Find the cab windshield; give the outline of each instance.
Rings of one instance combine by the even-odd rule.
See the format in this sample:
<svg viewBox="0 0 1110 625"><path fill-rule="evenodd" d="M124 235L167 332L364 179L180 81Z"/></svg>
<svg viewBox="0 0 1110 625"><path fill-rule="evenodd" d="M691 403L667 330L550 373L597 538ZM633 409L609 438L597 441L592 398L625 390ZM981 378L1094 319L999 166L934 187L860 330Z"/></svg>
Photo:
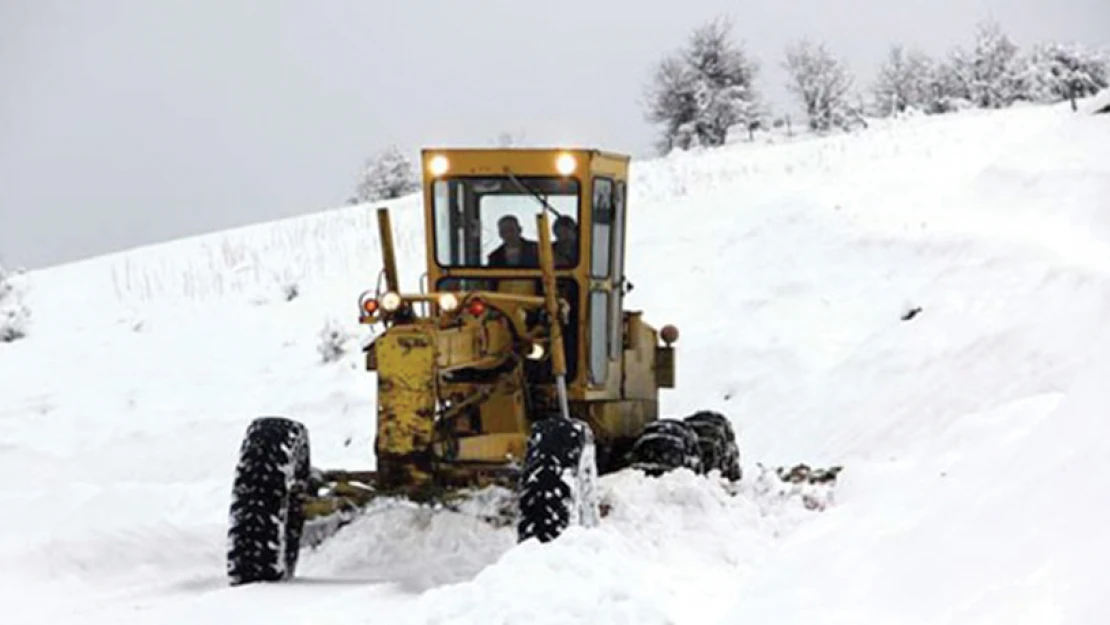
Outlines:
<svg viewBox="0 0 1110 625"><path fill-rule="evenodd" d="M444 267L484 267L539 268L539 259L536 215L544 208L536 196L542 198L557 214L550 216L556 268L569 268L578 265L579 182L573 178L520 176L516 179L527 188L523 190L517 182L507 177L462 177L435 181L433 189L435 246L437 263Z"/></svg>

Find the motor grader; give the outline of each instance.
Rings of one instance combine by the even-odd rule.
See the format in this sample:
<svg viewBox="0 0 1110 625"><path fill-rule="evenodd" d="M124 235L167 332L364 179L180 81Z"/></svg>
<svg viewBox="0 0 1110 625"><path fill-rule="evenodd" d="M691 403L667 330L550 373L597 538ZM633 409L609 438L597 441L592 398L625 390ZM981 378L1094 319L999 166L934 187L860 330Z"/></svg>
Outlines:
<svg viewBox="0 0 1110 625"><path fill-rule="evenodd" d="M253 420L241 445L231 501L227 570L232 584L281 580L293 576L306 525L350 518L376 497L398 497L430 503L497 484L513 491L518 539L554 540L568 525L599 523L596 476L632 467L653 475L681 467L704 473L715 470L728 480L740 479L738 452L731 424L719 414L704 411L683 419L659 419L659 389L675 387L675 327L650 327L639 311L626 310L625 244L629 213L627 156L586 149L427 149L421 159L427 269L420 286L405 290L399 282L390 216L387 209L377 210L382 262L377 288L358 297L359 320L377 332L366 350L366 369L377 377L375 467L372 471L320 470L311 465L306 426L280 416Z"/></svg>

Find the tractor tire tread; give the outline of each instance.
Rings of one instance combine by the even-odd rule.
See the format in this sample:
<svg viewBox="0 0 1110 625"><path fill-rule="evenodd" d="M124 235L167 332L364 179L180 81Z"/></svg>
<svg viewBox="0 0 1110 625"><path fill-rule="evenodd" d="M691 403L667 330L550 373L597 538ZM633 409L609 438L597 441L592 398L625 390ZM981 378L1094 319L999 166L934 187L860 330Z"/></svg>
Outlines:
<svg viewBox="0 0 1110 625"><path fill-rule="evenodd" d="M525 459L519 482L518 519L518 540L523 541L533 537L544 543L553 540L575 521L575 511L582 502L577 502L574 481L580 477L578 473L586 445L592 442L582 428L589 428L583 423L558 417L549 417L535 422L529 437Z"/></svg>
<svg viewBox="0 0 1110 625"><path fill-rule="evenodd" d="M702 457L696 432L688 423L677 419L664 418L648 423L629 451L629 466L642 471L652 476L657 476L667 472L682 468L688 469L696 473L703 473Z"/></svg>
<svg viewBox="0 0 1110 625"><path fill-rule="evenodd" d="M303 500L309 479L310 465L308 432L303 424L280 417L262 417L249 424L240 449L235 474L229 516L227 570L231 585L285 580L292 577L296 567L304 524Z"/></svg>

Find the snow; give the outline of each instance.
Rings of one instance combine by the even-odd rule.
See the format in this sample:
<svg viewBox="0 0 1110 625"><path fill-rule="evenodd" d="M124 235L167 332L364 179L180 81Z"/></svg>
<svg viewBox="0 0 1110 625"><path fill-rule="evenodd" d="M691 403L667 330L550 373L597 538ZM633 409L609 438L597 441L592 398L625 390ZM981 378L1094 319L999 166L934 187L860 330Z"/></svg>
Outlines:
<svg viewBox="0 0 1110 625"><path fill-rule="evenodd" d="M23 303L23 292L26 287L22 283L24 277L16 273L9 273L4 267L0 265L0 342L11 342L26 337L30 320L30 311Z"/></svg>
<svg viewBox="0 0 1110 625"><path fill-rule="evenodd" d="M1087 99L1083 106L1080 110L1087 113L1093 114L1110 112L1110 88L1101 90L1098 94Z"/></svg>
<svg viewBox="0 0 1110 625"><path fill-rule="evenodd" d="M887 622L924 623L1032 622L1099 623L1105 613L1106 580L1098 563L1110 555L1110 543L1100 525L1106 521L1105 507L1097 498L1103 483L1104 440L1110 430L1103 413L1110 394L1104 384L1109 359L1079 377L1069 389L1011 402L965 418L941 436L923 442L893 461L855 465L841 498L859 502L841 506L820 531L788 540L774 566L764 569L759 583L746 588L732 617L736 623L763 620L787 607L800 619L810 618L825 623ZM805 593L769 595L768 590L787 582L809 590ZM1107 347L1104 339L1091 346L1094 351ZM838 584L822 583L834 576Z"/></svg>
<svg viewBox="0 0 1110 625"><path fill-rule="evenodd" d="M609 511L596 528L577 528L550 544L515 544L515 530L480 519L499 505L497 496L453 512L384 501L315 550L304 551L295 581L229 589L223 572L227 510L238 444L253 416L279 413L307 423L316 467L371 468L374 378L363 371L356 298L379 279L374 206L360 205L130 251L21 275L23 299L35 322L25 338L0 345L0 597L5 623L518 623L1100 623L1104 620L1110 517L1105 492L1110 315L1110 127L1101 116L1072 113L1067 104L876 122L865 132L773 144L739 143L635 164L629 220L629 307L644 310L650 323L678 325L678 389L664 392L662 408L669 416L716 409L731 417L740 437L745 476L738 493L683 471L653 480L632 473L604 476L597 485ZM844 466L824 509L806 509L801 492L785 495L758 467L800 463ZM405 289L416 290L423 262L418 198L390 200ZM320 361L323 327L352 336L334 362Z"/></svg>

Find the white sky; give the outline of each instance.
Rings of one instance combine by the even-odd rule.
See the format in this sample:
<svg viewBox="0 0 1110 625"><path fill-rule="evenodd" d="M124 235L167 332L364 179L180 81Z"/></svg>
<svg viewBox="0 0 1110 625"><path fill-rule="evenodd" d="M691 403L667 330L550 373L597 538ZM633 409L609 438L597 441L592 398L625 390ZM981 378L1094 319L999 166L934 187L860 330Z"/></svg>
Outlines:
<svg viewBox="0 0 1110 625"><path fill-rule="evenodd" d="M414 157L422 145L491 144L502 131L517 134L530 144L572 143L648 156L655 131L643 118L640 97L657 59L680 45L693 27L719 14L733 18L735 35L762 64L760 82L766 97L781 108L787 104L779 62L785 45L802 35L824 40L857 71L857 84L866 85L890 43L902 42L935 54L969 43L976 21L991 15L1021 46L1048 39L1110 45L1110 0L933 0L926 2L823 0L637 0L534 2L499 0L348 0L100 1L0 0L0 263L33 267L63 262L136 245L336 206L349 196L365 156L394 141Z"/></svg>

